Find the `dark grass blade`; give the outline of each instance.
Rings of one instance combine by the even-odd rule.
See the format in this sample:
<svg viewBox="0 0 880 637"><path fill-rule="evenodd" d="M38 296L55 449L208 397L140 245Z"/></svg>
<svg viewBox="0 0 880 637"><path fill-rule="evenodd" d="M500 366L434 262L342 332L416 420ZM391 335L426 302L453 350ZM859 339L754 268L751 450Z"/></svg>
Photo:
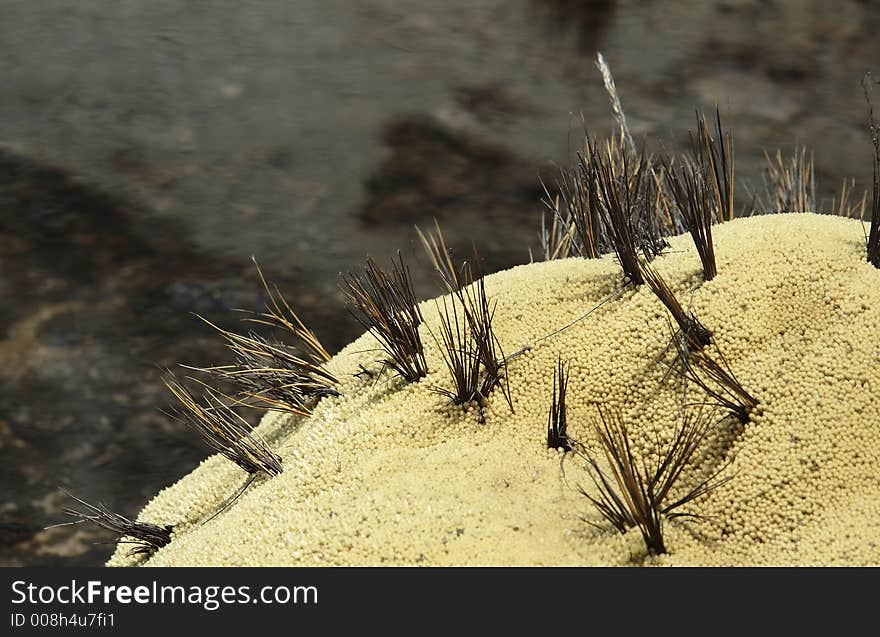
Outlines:
<svg viewBox="0 0 880 637"><path fill-rule="evenodd" d="M264 473L270 476L280 475L283 470L281 458L271 450L265 442L254 434L251 425L220 399L220 395L205 386L205 394L202 400L197 399L169 373L162 381L179 403L171 415L197 433L207 445L235 463L249 474Z"/></svg>
<svg viewBox="0 0 880 637"><path fill-rule="evenodd" d="M270 409L305 415L310 413L307 400L339 395L338 380L313 355L305 359L284 343L271 341L254 333L242 335L224 329L199 316L207 324L219 333L234 356L234 363L202 368L184 366L233 384L237 389L240 404L258 408Z"/></svg>
<svg viewBox="0 0 880 637"><path fill-rule="evenodd" d="M256 267L267 298L266 309L262 312L253 313L253 316L245 320L279 329L294 336L299 345L313 365L317 366L329 361L331 357L329 353L323 346L315 334L309 330L298 316L291 308L277 286L269 284L255 258L253 260Z"/></svg>
<svg viewBox="0 0 880 637"><path fill-rule="evenodd" d="M567 435L567 415L566 398L568 383L568 377L563 360L559 357L553 378L553 392L551 406L548 418L547 437L547 447L553 449L560 449L565 452L572 450L572 444Z"/></svg>
<svg viewBox="0 0 880 637"><path fill-rule="evenodd" d="M682 335L693 345L700 349L707 347L711 342L711 332L695 317L693 313L685 310L665 281L654 268L647 264L642 264L642 272L646 282L655 294L671 314L678 325Z"/></svg>
<svg viewBox="0 0 880 637"><path fill-rule="evenodd" d="M672 162L666 163L664 172L669 189L672 194L681 217L692 238L701 260L704 280L711 281L716 275L717 271L712 234L713 214L713 192L698 164L693 161L683 163L676 167Z"/></svg>
<svg viewBox="0 0 880 637"><path fill-rule="evenodd" d="M587 161L582 153L578 153L576 165L568 169L561 169L557 184L558 196L554 207L549 206L551 200L545 188L546 197L543 203L554 213L556 218L565 228L571 238L574 253L585 258L598 258L605 250L606 241L603 234L595 173L592 164ZM561 197L561 207L558 205Z"/></svg>
<svg viewBox="0 0 880 637"><path fill-rule="evenodd" d="M480 385L480 372L481 362L480 353L476 341L471 335L467 319L459 314L460 302L457 297L442 297L441 301L435 301L440 319L439 330L440 334L439 345L452 382L452 388L435 387L431 390L446 396L455 404L462 405L472 402L481 402Z"/></svg>
<svg viewBox="0 0 880 637"><path fill-rule="evenodd" d="M812 155L807 156L806 147L796 145L792 156L786 163L780 149L772 157L765 152L766 165L764 175L767 202L760 202L765 212L783 213L788 212L810 212L816 210L814 163Z"/></svg>
<svg viewBox="0 0 880 637"><path fill-rule="evenodd" d="M420 228L416 227L416 231L434 269L439 275L447 290L451 292L460 289L469 283L460 267L455 264L452 251L448 248L437 220L434 220L435 229L425 234Z"/></svg>
<svg viewBox="0 0 880 637"><path fill-rule="evenodd" d="M512 401L507 373L507 360L494 330L493 323L495 307L488 299L485 288L485 280L480 257L474 247L473 256L473 266L465 263L462 270L473 283L459 290L456 294L463 308L469 331L478 352L481 368L479 394L486 399L495 387L500 387L509 407L513 410Z"/></svg>
<svg viewBox="0 0 880 637"><path fill-rule="evenodd" d="M160 526L155 524L136 521L111 511L102 502L95 505L89 503L65 491L65 494L77 502L84 510L69 508L64 509L64 514L77 520L68 524L77 524L83 522L90 522L102 528L117 534L122 538L130 538L126 541L134 545L128 554L148 557L164 546L170 543L173 527L168 525Z"/></svg>
<svg viewBox="0 0 880 637"><path fill-rule="evenodd" d="M639 236L634 222L633 213L638 203L638 195L646 166L643 156L637 160L637 165L633 168L631 158L625 152L621 156L621 165L618 173L613 163L613 158L608 152L602 153L595 145L591 144L590 151L590 167L595 171L597 190L602 202L601 209L603 226L627 281L637 285L644 283L638 258L639 244Z"/></svg>
<svg viewBox="0 0 880 637"><path fill-rule="evenodd" d="M423 320L412 285L408 269L404 263L402 256L399 252L391 274L386 273L372 259L368 259L366 266L361 272L344 277L344 294L359 322L376 336L386 354L383 363L409 382L416 382L428 373L419 328Z"/></svg>
<svg viewBox="0 0 880 637"><path fill-rule="evenodd" d="M711 357L706 350L694 347L684 339L673 338L684 376L701 389L713 403L736 416L741 423L746 423L750 415L758 406L758 402L738 381L719 350L720 363Z"/></svg>
<svg viewBox="0 0 880 637"><path fill-rule="evenodd" d="M700 158L699 164L707 167L707 175L712 186L718 218L718 221L731 221L734 217L734 159L733 140L730 131L724 133L719 110L716 106L715 129L715 137L713 137L710 127L704 114L698 114L698 142L692 144L695 150L694 154Z"/></svg>
<svg viewBox="0 0 880 637"><path fill-rule="evenodd" d="M638 528L649 552L658 555L666 552L663 530L664 519L691 515L678 509L704 496L725 483L728 479L717 479L726 465L701 480L685 492L672 498L686 469L698 461L698 453L714 422L702 410L686 412L682 422L670 443L656 448L656 462L652 464L634 453L629 431L620 415L597 406L598 420L594 422L594 429L608 469L603 469L595 456L579 449L578 454L586 460L589 473L599 495L593 495L581 488L581 493L586 496L605 520L623 534L630 528Z"/></svg>
<svg viewBox="0 0 880 637"><path fill-rule="evenodd" d="M868 108L868 118L869 128L873 149L873 182L871 202L871 214L870 229L866 244L867 261L876 267L880 269L880 123L874 118L871 91L872 77L868 72L863 79L863 86Z"/></svg>

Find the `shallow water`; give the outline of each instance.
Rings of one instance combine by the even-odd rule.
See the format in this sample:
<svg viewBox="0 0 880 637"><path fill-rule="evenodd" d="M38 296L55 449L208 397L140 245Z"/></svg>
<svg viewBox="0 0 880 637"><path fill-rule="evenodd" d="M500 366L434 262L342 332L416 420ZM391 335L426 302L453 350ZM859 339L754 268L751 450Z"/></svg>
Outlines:
<svg viewBox="0 0 880 637"><path fill-rule="evenodd" d="M410 255L421 295L434 293L411 226L439 218L451 243L461 249L475 239L491 270L528 260L540 218L539 179L576 144L579 112L596 132L608 132L613 123L593 58L601 48L612 68L633 134L650 136L653 149L681 150L695 109L719 106L735 135L740 204L749 198L744 184L760 187L762 151L806 142L815 154L818 199L830 201L844 177L855 177L859 191L869 183L870 158L860 77L880 59L880 13L875 2L650 2L615 0L343 1L191 3L168 0L140 3L95 1L4 4L0 32L0 73L6 85L0 103L0 339L0 564L93 564L109 555L106 536L81 526L42 531L67 503L57 485L132 516L156 490L174 481L207 454L199 442L157 410L166 404L157 368L183 362L206 364L222 358L222 346L188 314L195 311L227 326L234 323L231 307L257 308L262 300L249 258L254 253L332 351L360 332L342 307L337 276L369 255L388 259L398 248Z"/></svg>

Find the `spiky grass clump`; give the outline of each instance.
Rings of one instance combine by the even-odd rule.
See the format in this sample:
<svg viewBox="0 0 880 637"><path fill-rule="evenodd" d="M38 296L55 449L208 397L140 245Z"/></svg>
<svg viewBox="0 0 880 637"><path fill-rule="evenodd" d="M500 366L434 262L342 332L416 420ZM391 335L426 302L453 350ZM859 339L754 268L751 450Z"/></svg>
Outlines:
<svg viewBox="0 0 880 637"><path fill-rule="evenodd" d="M647 264L642 264L642 273L646 282L654 293L667 309L678 325L681 334L675 336L685 339L694 347L701 350L711 343L711 333L696 317L692 312L685 310L666 282L654 268Z"/></svg>
<svg viewBox="0 0 880 637"><path fill-rule="evenodd" d="M469 283L464 277L464 272L456 265L451 251L447 245L438 221L434 219L434 230L424 233L420 228L416 227L416 231L435 271L440 277L446 289L451 292L458 290Z"/></svg>
<svg viewBox="0 0 880 637"><path fill-rule="evenodd" d="M495 387L500 387L509 407L513 409L506 371L507 362L499 340L493 328L495 305L489 301L485 288L485 282L481 266L477 265L477 279L468 286L460 289L457 295L463 307L472 339L476 345L481 367L479 395L486 398ZM469 267L466 263L465 268L468 273L468 278L474 278ZM480 259L474 251L475 260Z"/></svg>
<svg viewBox="0 0 880 637"><path fill-rule="evenodd" d="M322 364L299 356L285 344L271 341L255 333L240 335L221 328L203 318L205 322L221 334L236 360L232 364L198 368L193 366L189 368L228 382L237 387L238 391L236 402L241 405L305 415L310 413L309 400L338 395L337 385L338 381Z"/></svg>
<svg viewBox="0 0 880 637"><path fill-rule="evenodd" d="M578 161L573 168L560 168L556 186L558 194L552 196L546 184L542 184L545 194L542 202L548 210L553 220L550 234L545 229L542 217L542 244L545 260L564 258L575 255L587 258L598 258L604 251L606 243L599 214L599 205L595 183L595 174L582 153L578 153Z"/></svg>
<svg viewBox="0 0 880 637"><path fill-rule="evenodd" d="M199 435L208 446L235 463L248 474L255 476L261 473L271 476L280 475L283 470L281 458L271 450L263 440L255 435L250 424L221 399L216 392L205 386L205 396L201 401L196 398L170 374L162 380L178 403L171 415Z"/></svg>
<svg viewBox="0 0 880 637"><path fill-rule="evenodd" d="M483 396L480 391L480 369L481 365L480 352L475 339L473 338L466 318L459 315L460 301L456 298L443 297L437 304L440 321L439 329L440 335L439 344L451 380L452 388L434 387L434 391L448 397L454 404L463 405L473 402L482 404Z"/></svg>
<svg viewBox="0 0 880 637"><path fill-rule="evenodd" d="M324 367L330 356L317 337L302 321L291 308L277 286L269 284L255 259L255 264L267 299L265 309L260 312L251 312L244 321L269 327L279 332L293 337L294 345L270 339L253 332L242 335L222 328L202 317L203 321L219 333L234 356L234 363L207 367L186 367L235 386L238 390L235 400L239 405L306 415L310 413L310 400L338 394L338 380Z"/></svg>
<svg viewBox="0 0 880 637"><path fill-rule="evenodd" d="M702 390L713 405L731 413L742 423L747 423L750 415L758 406L758 400L742 386L719 350L720 363L710 356L706 349L694 347L687 339L673 339L684 376Z"/></svg>
<svg viewBox="0 0 880 637"><path fill-rule="evenodd" d="M640 243L640 228L638 217L634 214L640 203L640 193L647 168L647 164L643 155L636 160L634 166L632 157L625 152L621 156L620 175L615 169L613 158L609 151L603 153L593 146L591 151L590 162L591 169L595 171L595 183L602 202L600 207L603 223L610 242L620 264L627 282L637 285L644 283L639 261Z"/></svg>
<svg viewBox="0 0 880 637"><path fill-rule="evenodd" d="M567 452L572 450L572 444L567 435L567 412L566 399L568 384L568 376L564 363L560 356L553 377L553 392L551 406L548 417L547 436L547 447L551 449L557 449Z"/></svg>
<svg viewBox="0 0 880 637"><path fill-rule="evenodd" d="M507 403L512 411L512 400L506 374L507 361L493 326L495 307L487 296L479 256L474 249L474 266L466 262L454 270L459 273L457 280L463 285L452 292L451 298L443 297L442 301L437 303L438 311L442 302L442 312L437 312L440 316L440 338L438 342L452 382L452 389L434 388L437 392L447 396L456 404L461 405L474 402L482 406L495 387L500 387Z"/></svg>
<svg viewBox="0 0 880 637"><path fill-rule="evenodd" d="M698 115L698 150L696 154L700 165L705 167L714 195L718 221L731 221L734 217L734 151L732 135L730 131L723 131L720 111L716 106L715 121L715 136L713 137L712 131L704 114Z"/></svg>
<svg viewBox="0 0 880 637"><path fill-rule="evenodd" d="M255 313L245 320L258 324L280 329L294 336L299 345L312 365L318 366L329 361L331 356L314 333L308 329L299 317L291 308L277 286L268 282L255 258L254 260L264 291L267 296L267 302L264 311Z"/></svg>
<svg viewBox="0 0 880 637"><path fill-rule="evenodd" d="M698 459L697 453L710 431L714 421L701 410L685 411L682 423L668 445L659 445L655 451L656 462L650 465L634 453L632 440L626 424L618 413L609 411L597 405L598 420L593 423L604 463L595 455L579 448L578 453L586 462L590 477L596 490L596 495L581 487L580 492L592 503L603 519L623 534L632 528L638 528L650 554L657 555L667 552L662 529L665 520L692 515L679 509L714 490L726 481L717 479L724 467L714 472L683 493L676 492L676 486L684 471Z"/></svg>
<svg viewBox="0 0 880 637"><path fill-rule="evenodd" d="M762 201L762 208L768 212L780 213L789 212L811 212L816 210L814 161L812 154L807 155L806 146L796 146L790 159L786 163L780 149L774 156L764 153L766 162L765 175L766 201Z"/></svg>
<svg viewBox="0 0 880 637"><path fill-rule="evenodd" d="M84 522L89 522L116 534L120 537L120 543L129 543L133 545L129 552L131 556L148 557L158 550L170 543L173 527L169 525L160 526L155 524L132 520L117 513L112 512L103 503L91 504L69 493L65 492L67 496L74 500L85 509L84 511L69 507L62 511L66 515L77 519L73 522L61 524L78 524Z"/></svg>
<svg viewBox="0 0 880 637"><path fill-rule="evenodd" d="M694 161L685 161L678 166L669 161L664 167L666 181L675 201L678 210L698 252L703 268L703 279L710 282L716 275L717 271L712 234L712 226L714 219L713 194L702 168Z"/></svg>
<svg viewBox="0 0 880 637"><path fill-rule="evenodd" d="M365 267L361 272L347 275L344 279L344 293L358 321L379 340L386 354L381 363L393 370L408 382L416 382L428 373L419 328L423 320L412 285L408 269L403 260L403 256L399 253L390 275L382 270L374 260L368 259Z"/></svg>

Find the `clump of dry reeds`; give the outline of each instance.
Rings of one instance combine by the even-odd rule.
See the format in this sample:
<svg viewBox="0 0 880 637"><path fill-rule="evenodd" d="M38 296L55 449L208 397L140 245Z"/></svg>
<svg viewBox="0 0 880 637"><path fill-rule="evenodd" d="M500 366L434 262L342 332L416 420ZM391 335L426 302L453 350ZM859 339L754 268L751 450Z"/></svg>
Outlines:
<svg viewBox="0 0 880 637"><path fill-rule="evenodd" d="M86 510L80 510L70 507L62 511L66 515L77 519L73 522L63 523L55 526L59 526L89 522L118 535L121 543L128 543L133 545L128 554L132 555L148 557L164 546L170 543L173 527L168 525L160 526L155 524L137 521L111 511L103 503L91 504L65 491L65 494L81 505Z"/></svg>
<svg viewBox="0 0 880 637"><path fill-rule="evenodd" d="M723 130L719 109L716 106L715 121L715 131L714 138L711 129L704 114L698 114L698 141L692 141L692 147L697 149L694 154L700 166L704 167L714 195L718 221L731 221L734 217L734 152L732 134Z"/></svg>
<svg viewBox="0 0 880 637"><path fill-rule="evenodd" d="M730 368L720 351L718 353L721 363L712 358L706 349L694 347L688 340L675 338L673 340L678 354L677 359L682 366L682 371L686 378L698 386L706 395L713 405L731 413L742 423L746 423L750 415L758 405L757 399L743 387Z"/></svg>
<svg viewBox="0 0 880 637"><path fill-rule="evenodd" d="M314 333L308 329L287 302L277 287L269 284L258 264L254 261L267 298L265 310L258 312L249 312L244 321L251 323L266 326L293 337L293 345L251 332L239 334L222 328L204 318L199 317L222 336L234 357L234 363L207 367L186 367L231 384L237 388L236 402L241 405L289 412L304 415L310 412L309 400L338 395L338 380L324 367L330 356Z"/></svg>
<svg viewBox="0 0 880 637"><path fill-rule="evenodd" d="M848 218L864 220L865 211L867 206L867 199L868 195L867 191L863 191L861 198L854 197L853 192L855 189L855 180L852 178L843 178L839 193L832 198L831 209L831 214Z"/></svg>
<svg viewBox="0 0 880 637"><path fill-rule="evenodd" d="M258 324L280 329L294 336L300 348L304 351L307 358L313 365L318 365L328 362L331 357L329 353L323 346L315 334L307 328L290 306L275 284L270 286L258 264L254 259L260 279L267 297L266 307L264 311L255 313L245 320Z"/></svg>
<svg viewBox="0 0 880 637"><path fill-rule="evenodd" d="M678 483L685 470L698 460L698 451L711 429L713 421L702 409L685 411L682 422L669 444L657 446L654 462L646 461L636 455L628 428L619 414L597 406L598 418L593 424L601 452L600 457L579 446L576 453L585 460L595 490L579 489L606 521L623 534L632 528L638 528L649 552L654 555L664 554L667 550L664 540L663 525L665 520L695 515L679 510L714 490L728 479L718 479L725 466L713 472L684 491Z"/></svg>
<svg viewBox="0 0 880 637"><path fill-rule="evenodd" d="M390 274L381 269L375 261L368 259L365 268L361 271L344 277L344 294L358 321L378 339L386 355L381 362L409 382L416 382L428 373L419 328L423 320L412 285L408 269L399 252Z"/></svg>
<svg viewBox="0 0 880 637"><path fill-rule="evenodd" d="M440 314L440 338L438 342L452 382L452 389L434 388L437 392L446 395L456 404L475 402L482 406L494 387L500 387L508 406L513 409L512 400L506 372L507 361L493 326L495 308L487 296L481 266L475 265L478 274L474 274L471 264L464 262L458 270L463 287L456 288L450 298L444 297L437 303L438 311L442 307ZM474 263L479 264L479 256L474 250Z"/></svg>
<svg viewBox="0 0 880 637"><path fill-rule="evenodd" d="M474 253L475 275L470 264L464 264L463 269L466 273L466 278L473 281L467 286L459 289L456 294L464 310L472 340L476 345L481 368L479 390L479 395L486 398L495 387L500 387L509 407L513 409L506 371L507 364L505 356L493 326L495 305L490 302L486 293L484 275L479 257L475 248Z"/></svg>
<svg viewBox="0 0 880 637"><path fill-rule="evenodd" d="M456 405L465 405L472 402L482 404L484 397L480 391L480 372L481 364L479 348L471 333L467 319L459 314L459 302L456 297L443 297L437 304L440 322L439 326L441 351L452 382L452 388L434 387L433 390L448 397Z"/></svg>
<svg viewBox="0 0 880 637"><path fill-rule="evenodd" d="M763 212L783 213L788 212L811 212L816 210L814 161L812 154L807 155L806 146L796 146L791 157L786 162L780 149L772 157L766 152L764 153L766 164L764 176L766 195L766 200L758 198Z"/></svg>
<svg viewBox="0 0 880 637"><path fill-rule="evenodd" d="M447 290L452 292L460 289L469 283L465 278L465 273L456 265L451 251L448 247L438 222L435 218L434 223L434 230L424 233L420 228L416 227L416 231L433 267L441 279Z"/></svg>
<svg viewBox="0 0 880 637"><path fill-rule="evenodd" d="M194 397L187 388L175 379L173 375L169 374L162 380L178 403L170 415L197 433L208 446L235 463L250 475L255 476L261 473L271 476L280 475L283 470L281 458L271 450L267 444L253 432L252 426L224 401L216 391L204 386L204 397L200 400Z"/></svg>
<svg viewBox="0 0 880 637"><path fill-rule="evenodd" d="M569 215L563 212L560 203L560 196L551 197L545 186L547 199L543 200L550 211L550 221L548 227L547 218L547 212L542 212L539 236L542 257L544 261L567 258L574 254L573 231L572 221ZM553 203L545 203L552 199Z"/></svg>
<svg viewBox="0 0 880 637"><path fill-rule="evenodd" d="M697 349L703 349L711 343L711 333L696 317L692 312L685 310L666 282L655 269L648 264L642 264L642 273L647 283L654 293L667 309L678 325L680 333L674 338L683 338L693 347Z"/></svg>
<svg viewBox="0 0 880 637"><path fill-rule="evenodd" d="M710 281L716 276L717 271L712 234L712 226L715 217L713 192L702 167L694 161L685 161L677 166L671 161L664 166L666 181L672 194L681 217L694 243L702 263L704 281Z"/></svg>
<svg viewBox="0 0 880 637"><path fill-rule="evenodd" d="M559 449L565 452L572 450L572 443L567 434L567 412L566 399L568 384L568 375L561 357L559 357L553 378L553 392L551 406L548 417L547 436L547 447L551 449Z"/></svg>
<svg viewBox="0 0 880 637"><path fill-rule="evenodd" d="M187 367L233 384L238 390L236 402L241 405L306 415L310 413L309 399L338 395L337 378L313 357L309 359L300 356L286 344L272 341L253 332L243 335L237 334L219 327L202 318L209 325L221 334L235 358L234 363L208 367Z"/></svg>
<svg viewBox="0 0 880 637"><path fill-rule="evenodd" d="M615 168L614 158L607 149L604 154L594 146L591 150L589 166L595 171L595 183L602 202L600 208L604 227L627 281L635 285L644 283L639 262L640 238L639 218L636 212L640 205L647 205L641 198L643 181L646 177L648 166L643 155L636 159L627 153L621 153L619 173Z"/></svg>
<svg viewBox="0 0 880 637"><path fill-rule="evenodd" d="M604 236L599 207L598 194L595 181L595 173L587 157L579 151L576 164L570 168L561 168L555 185L557 194L552 195L546 185L542 183L544 194L542 202L552 217L551 234L546 232L542 217L542 244L545 260L576 255L586 258L597 258L605 252L607 242ZM587 150L591 143L587 135Z"/></svg>

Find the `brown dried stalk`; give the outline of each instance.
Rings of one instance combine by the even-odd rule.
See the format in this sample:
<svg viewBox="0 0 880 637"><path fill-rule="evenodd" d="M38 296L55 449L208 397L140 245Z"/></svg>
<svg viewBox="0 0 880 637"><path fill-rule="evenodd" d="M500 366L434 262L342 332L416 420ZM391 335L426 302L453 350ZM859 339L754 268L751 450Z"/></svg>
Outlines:
<svg viewBox="0 0 880 637"><path fill-rule="evenodd" d="M225 330L203 318L199 317L222 336L235 356L235 363L201 368L183 366L232 383L238 388L238 404L251 407L270 409L303 415L307 415L311 412L307 400L338 395L338 379L311 355L309 360L301 357L283 343L271 341L254 333L242 335Z"/></svg>
<svg viewBox="0 0 880 637"><path fill-rule="evenodd" d="M835 215L850 218L864 220L864 216L867 204L867 199L868 195L867 191L863 191L860 199L853 199L853 192L855 188L855 180L852 178L843 178L839 196L833 196L831 206L831 213Z"/></svg>
<svg viewBox="0 0 880 637"><path fill-rule="evenodd" d="M567 435L567 415L566 398L568 383L568 377L563 360L559 357L553 378L553 392L551 406L548 418L547 437L547 447L553 449L560 449L565 452L572 450L572 444Z"/></svg>
<svg viewBox="0 0 880 637"><path fill-rule="evenodd" d="M493 388L499 386L512 412L512 400L507 375L507 362L499 340L494 332L493 322L495 305L490 303L486 294L484 277L480 258L474 247L474 273L470 264L464 264L462 269L467 279L475 281L468 286L460 289L456 294L463 307L471 337L476 344L481 366L479 394L486 399Z"/></svg>
<svg viewBox="0 0 880 637"><path fill-rule="evenodd" d="M448 396L457 404L473 402L483 405L493 389L499 385L511 411L513 407L507 376L507 361L493 327L495 306L489 300L486 292L480 257L474 247L473 266L465 261L457 270L461 280L473 282L454 291L451 299L452 315L444 296L441 317L439 344L452 379L453 390L440 389L435 390ZM460 321L457 307L461 308L462 315Z"/></svg>
<svg viewBox="0 0 880 637"><path fill-rule="evenodd" d="M625 153L621 155L621 166L618 172L615 167L610 152L602 153L592 144L590 150L589 166L583 159L583 165L594 171L598 195L601 199L601 214L606 233L628 282L638 285L644 283L639 262L640 234L637 228L634 212L639 204L643 178L647 169L647 164L643 155L632 165L633 160Z"/></svg>
<svg viewBox="0 0 880 637"><path fill-rule="evenodd" d="M244 320L280 329L293 335L312 363L317 366L329 361L331 357L314 333L308 329L292 309L276 285L269 285L255 258L253 260L267 296L267 306L264 312L254 313L253 317Z"/></svg>
<svg viewBox="0 0 880 637"><path fill-rule="evenodd" d="M687 339L673 339L685 377L696 384L708 396L712 403L735 415L741 423L746 423L750 415L758 405L758 401L742 386L730 369L719 349L720 364L710 356L706 350L694 347Z"/></svg>
<svg viewBox="0 0 880 637"><path fill-rule="evenodd" d="M707 347L711 342L711 332L697 319L693 313L685 310L665 281L656 270L647 264L642 264L642 273L650 288L671 314L678 325L681 334L675 338L683 337L687 339L689 343L699 349Z"/></svg>
<svg viewBox="0 0 880 637"><path fill-rule="evenodd" d="M462 271L455 265L451 251L447 246L439 224L435 218L434 222L435 228L426 234L416 226L416 231L425 250L435 270L439 275L448 291L455 291L471 282L464 280Z"/></svg>
<svg viewBox="0 0 880 637"><path fill-rule="evenodd" d="M678 210L699 254L703 268L703 277L705 281L713 280L717 272L712 233L714 197L711 188L698 164L694 162L685 162L677 167L671 161L665 165L666 181L673 196Z"/></svg>
<svg viewBox="0 0 880 637"><path fill-rule="evenodd" d="M445 296L439 301L435 301L438 309L441 352L452 380L452 389L433 386L432 390L446 396L456 405L464 405L474 401L482 404L484 398L480 392L480 372L481 362L479 348L476 341L472 336L467 319L459 316L458 306L461 302L455 297L450 298Z"/></svg>
<svg viewBox="0 0 880 637"><path fill-rule="evenodd" d="M160 526L155 524L133 520L111 511L102 503L95 505L89 503L65 491L64 493L85 508L85 512L72 508L65 508L62 512L66 515L77 519L73 522L59 524L54 526L62 526L68 524L78 524L84 522L90 522L102 528L117 534L122 538L121 543L129 543L133 545L128 555L149 556L170 543L173 527L169 525Z"/></svg>
<svg viewBox="0 0 880 637"><path fill-rule="evenodd" d="M806 147L796 145L792 156L786 163L780 149L772 158L765 151L764 155L767 163L764 178L768 201L760 203L766 212L782 213L787 212L808 212L816 210L814 162L812 155L807 156Z"/></svg>
<svg viewBox="0 0 880 637"><path fill-rule="evenodd" d="M686 468L694 464L698 451L711 429L713 422L702 410L692 410L685 412L682 423L669 444L656 448L656 462L652 464L635 456L629 431L619 414L597 406L599 419L593 423L607 470L595 456L580 448L576 452L586 461L590 476L598 495L594 495L583 488L579 490L593 505L604 519L622 533L633 527L638 528L649 552L656 555L666 553L663 531L664 519L695 515L677 510L723 485L729 478L717 479L725 465L677 497L673 496L677 484Z"/></svg>
<svg viewBox="0 0 880 637"><path fill-rule="evenodd" d="M205 396L200 402L181 384L170 373L162 380L179 404L170 415L183 423L198 434L208 446L235 463L246 472L254 476L261 473L271 476L280 475L283 470L281 458L271 450L263 440L255 435L250 424L223 401L216 392L205 386Z"/></svg>
<svg viewBox="0 0 880 637"><path fill-rule="evenodd" d="M399 252L390 275L382 270L374 260L368 258L366 266L361 272L344 277L344 294L357 320L379 340L387 356L381 362L409 382L416 382L428 373L419 328L423 320L412 285L408 269Z"/></svg>
<svg viewBox="0 0 880 637"><path fill-rule="evenodd" d="M723 132L719 109L716 106L716 118L715 137L713 138L709 125L704 114L698 114L698 142L691 141L695 156L699 158L699 165L705 168L707 176L713 188L718 221L728 221L734 219L734 153L731 131Z"/></svg>

